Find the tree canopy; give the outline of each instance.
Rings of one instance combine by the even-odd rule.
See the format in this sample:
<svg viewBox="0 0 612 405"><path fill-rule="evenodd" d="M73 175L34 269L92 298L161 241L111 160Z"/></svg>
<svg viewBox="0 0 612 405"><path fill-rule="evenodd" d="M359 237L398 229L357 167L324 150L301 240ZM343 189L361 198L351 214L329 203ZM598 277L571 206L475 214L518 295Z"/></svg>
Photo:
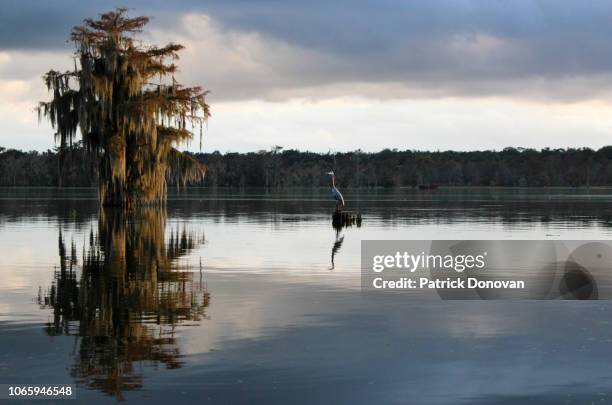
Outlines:
<svg viewBox="0 0 612 405"><path fill-rule="evenodd" d="M178 53L184 46L173 43L160 47L143 44L134 38L149 21L148 17L127 17L127 8L118 8L100 16L98 20L86 19L83 25L73 28L69 39L76 45L74 70L64 72L50 70L42 77L53 99L39 104L39 117L46 116L56 131L55 138L59 145L60 167L64 164L64 151L71 146L79 131L85 148L98 163L99 185L99 197L102 204L128 208L139 205L164 204L166 197L167 179L180 184L202 180L206 172L206 166L175 149L178 145L193 139L195 129L199 128L201 145L202 127L211 113L205 98L207 92L200 87L185 87L176 81Z"/></svg>

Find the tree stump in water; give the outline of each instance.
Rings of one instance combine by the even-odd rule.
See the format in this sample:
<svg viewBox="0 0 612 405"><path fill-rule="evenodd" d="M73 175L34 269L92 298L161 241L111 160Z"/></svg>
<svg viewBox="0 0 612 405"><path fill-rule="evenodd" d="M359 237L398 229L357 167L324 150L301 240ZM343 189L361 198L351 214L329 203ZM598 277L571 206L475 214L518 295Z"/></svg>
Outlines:
<svg viewBox="0 0 612 405"><path fill-rule="evenodd" d="M342 212L344 211L335 211L332 215L332 224L334 228L339 229L355 225L360 228L362 222L362 218L361 213L355 213L348 211Z"/></svg>

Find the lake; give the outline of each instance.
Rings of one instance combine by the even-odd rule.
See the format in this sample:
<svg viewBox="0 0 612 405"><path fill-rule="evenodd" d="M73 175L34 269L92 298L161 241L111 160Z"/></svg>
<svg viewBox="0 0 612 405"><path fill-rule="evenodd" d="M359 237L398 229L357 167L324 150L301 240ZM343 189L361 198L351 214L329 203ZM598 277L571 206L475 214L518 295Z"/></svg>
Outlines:
<svg viewBox="0 0 612 405"><path fill-rule="evenodd" d="M347 403L420 404L611 403L612 307L608 301L453 301L410 299L376 300L360 293L360 241L378 239L581 239L612 239L612 189L537 189L343 190L349 208L363 214L363 224L336 230L330 222L334 203L325 189L261 190L211 190L194 188L171 193L166 210L147 209L127 217L111 210L99 211L94 189L4 189L0 193L0 384L76 384L78 402L104 403L124 400L133 403Z"/></svg>

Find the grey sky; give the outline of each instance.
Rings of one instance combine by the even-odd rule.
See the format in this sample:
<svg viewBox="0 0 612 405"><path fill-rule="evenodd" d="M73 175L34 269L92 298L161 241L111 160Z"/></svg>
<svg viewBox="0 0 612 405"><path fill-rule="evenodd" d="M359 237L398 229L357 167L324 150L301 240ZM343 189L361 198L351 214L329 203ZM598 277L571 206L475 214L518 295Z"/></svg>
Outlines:
<svg viewBox="0 0 612 405"><path fill-rule="evenodd" d="M124 2L137 13L154 17L144 36L151 42L179 41L187 46L180 62L182 81L210 88L214 116L210 123L209 146L225 150L248 150L253 147L269 147L268 143L319 150L372 149L383 147L442 149L517 146L603 146L612 121L591 118L600 113L609 115L612 83L612 1L503 1L499 0L377 1L348 0L326 1L187 1L178 2L136 0ZM50 67L70 67L70 44L65 42L70 28L86 17L93 17L113 6L91 1L67 1L4 0L0 17L0 122L0 145L39 149L50 146L48 126L28 125L23 111L13 123L4 120L45 95L39 76ZM357 110L366 103L381 119L375 125L363 117L351 117L346 111ZM498 127L508 121L521 130ZM458 137L474 140L467 143L457 142ZM446 127L438 120L451 120ZM280 128L291 133L280 134Z"/></svg>

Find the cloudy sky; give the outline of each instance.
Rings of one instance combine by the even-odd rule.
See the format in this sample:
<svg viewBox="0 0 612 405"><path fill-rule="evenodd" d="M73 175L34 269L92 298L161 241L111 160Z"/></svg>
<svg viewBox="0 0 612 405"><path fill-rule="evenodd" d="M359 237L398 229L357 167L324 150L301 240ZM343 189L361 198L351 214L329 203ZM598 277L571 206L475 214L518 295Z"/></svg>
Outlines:
<svg viewBox="0 0 612 405"><path fill-rule="evenodd" d="M181 54L179 80L187 84L198 84L212 91L209 100L214 112L204 139L204 150L245 151L268 149L273 145L312 151L379 150L383 148L442 150L500 149L506 146L537 147L599 147L612 143L612 1L554 0L424 0L420 1L360 0L258 0L181 1L125 0L134 13L153 17L143 37L150 43L180 42L187 47ZM46 123L39 124L33 109L38 100L49 98L40 76L50 68L68 69L73 65L71 44L66 42L69 30L83 19L111 9L115 3L86 0L3 0L0 4L0 146L44 150L53 146L52 129ZM198 151L198 141L187 148Z"/></svg>

